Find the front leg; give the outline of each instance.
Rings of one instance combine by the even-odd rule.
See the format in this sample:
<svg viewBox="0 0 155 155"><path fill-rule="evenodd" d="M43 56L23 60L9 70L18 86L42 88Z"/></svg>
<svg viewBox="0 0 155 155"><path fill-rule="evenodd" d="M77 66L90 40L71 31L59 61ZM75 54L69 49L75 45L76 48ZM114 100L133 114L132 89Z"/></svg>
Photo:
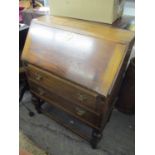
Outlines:
<svg viewBox="0 0 155 155"><path fill-rule="evenodd" d="M32 102L34 105L36 110L39 114L43 113L41 111L41 107L44 103L44 101L37 97L33 95L32 98Z"/></svg>
<svg viewBox="0 0 155 155"><path fill-rule="evenodd" d="M101 139L102 137L102 133L99 131L95 129L93 129L92 133L92 137L90 141L90 143L93 149L96 149L98 143Z"/></svg>

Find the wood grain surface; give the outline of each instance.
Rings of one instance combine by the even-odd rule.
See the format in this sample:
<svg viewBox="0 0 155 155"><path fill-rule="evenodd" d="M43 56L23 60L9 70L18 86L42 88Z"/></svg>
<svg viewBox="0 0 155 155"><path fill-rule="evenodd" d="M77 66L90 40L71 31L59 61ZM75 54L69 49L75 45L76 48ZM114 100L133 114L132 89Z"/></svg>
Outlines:
<svg viewBox="0 0 155 155"><path fill-rule="evenodd" d="M93 91L106 97L109 93L116 79L121 67L131 41L134 39L134 33L129 31L116 28L103 24L88 22L80 20L70 19L66 18L46 17L42 17L32 22L23 52L22 59L32 64L56 75L79 85Z"/></svg>

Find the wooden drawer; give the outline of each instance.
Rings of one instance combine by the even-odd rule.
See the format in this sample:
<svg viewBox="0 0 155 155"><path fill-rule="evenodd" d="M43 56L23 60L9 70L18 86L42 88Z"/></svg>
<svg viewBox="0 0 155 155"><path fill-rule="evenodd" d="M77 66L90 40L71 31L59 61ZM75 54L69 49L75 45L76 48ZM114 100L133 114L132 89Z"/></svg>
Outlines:
<svg viewBox="0 0 155 155"><path fill-rule="evenodd" d="M59 94L57 95L62 96L66 99L70 101L75 102L78 104L80 104L86 106L91 109L95 111L99 111L99 106L98 108L96 102L98 94L90 91L80 87L80 86L74 84L66 80L64 80L52 74L42 70L38 68L31 65L28 65L27 70L28 77L32 80L33 80L39 84L44 86L49 90L54 93Z"/></svg>
<svg viewBox="0 0 155 155"><path fill-rule="evenodd" d="M92 127L98 128L100 119L100 116L98 116L85 109L78 106L71 102L66 100L59 96L55 94L50 92L44 88L43 88L29 80L30 88L32 93L36 95L40 98L57 107L58 108L59 108L71 115L79 119L84 122L88 125Z"/></svg>

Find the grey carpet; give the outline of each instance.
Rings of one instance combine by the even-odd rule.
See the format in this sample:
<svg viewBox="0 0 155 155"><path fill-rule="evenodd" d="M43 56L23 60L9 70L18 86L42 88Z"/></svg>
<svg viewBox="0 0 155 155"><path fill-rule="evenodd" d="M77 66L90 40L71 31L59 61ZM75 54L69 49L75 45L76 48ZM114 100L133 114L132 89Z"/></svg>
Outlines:
<svg viewBox="0 0 155 155"><path fill-rule="evenodd" d="M123 114L114 109L110 121L105 128L103 132L103 137L99 144L98 143L98 148L94 150L90 147L89 143L82 139L81 138L62 126L57 123L46 116L42 114L37 114L34 109L33 105L31 103L31 96L28 92L24 97L22 102L28 107L33 110L36 114L34 117L30 117L27 110L26 110L24 106L20 106L20 112L19 116L20 120L20 129L35 143L51 155L134 155L135 153L135 128L134 123L135 125L134 119L135 121L134 115L131 116Z"/></svg>

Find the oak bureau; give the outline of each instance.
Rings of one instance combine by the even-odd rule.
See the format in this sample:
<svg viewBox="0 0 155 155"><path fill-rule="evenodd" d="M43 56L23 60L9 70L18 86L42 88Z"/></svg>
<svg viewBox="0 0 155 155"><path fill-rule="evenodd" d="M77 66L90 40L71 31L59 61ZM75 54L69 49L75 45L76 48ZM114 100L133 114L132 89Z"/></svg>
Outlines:
<svg viewBox="0 0 155 155"><path fill-rule="evenodd" d="M96 148L97 144L102 136L102 131L104 128L110 117L115 99L117 98L117 94L131 51L134 41L134 32L127 31L103 24L68 18L47 16L45 17L41 17L32 21L28 34L22 55L22 59L25 67L30 90L33 96L33 102L38 112L45 112L46 114L50 113L51 117L77 134L89 141L92 147ZM86 135L91 132L91 136ZM59 111L57 114L55 110ZM92 130L87 131L88 128Z"/></svg>

